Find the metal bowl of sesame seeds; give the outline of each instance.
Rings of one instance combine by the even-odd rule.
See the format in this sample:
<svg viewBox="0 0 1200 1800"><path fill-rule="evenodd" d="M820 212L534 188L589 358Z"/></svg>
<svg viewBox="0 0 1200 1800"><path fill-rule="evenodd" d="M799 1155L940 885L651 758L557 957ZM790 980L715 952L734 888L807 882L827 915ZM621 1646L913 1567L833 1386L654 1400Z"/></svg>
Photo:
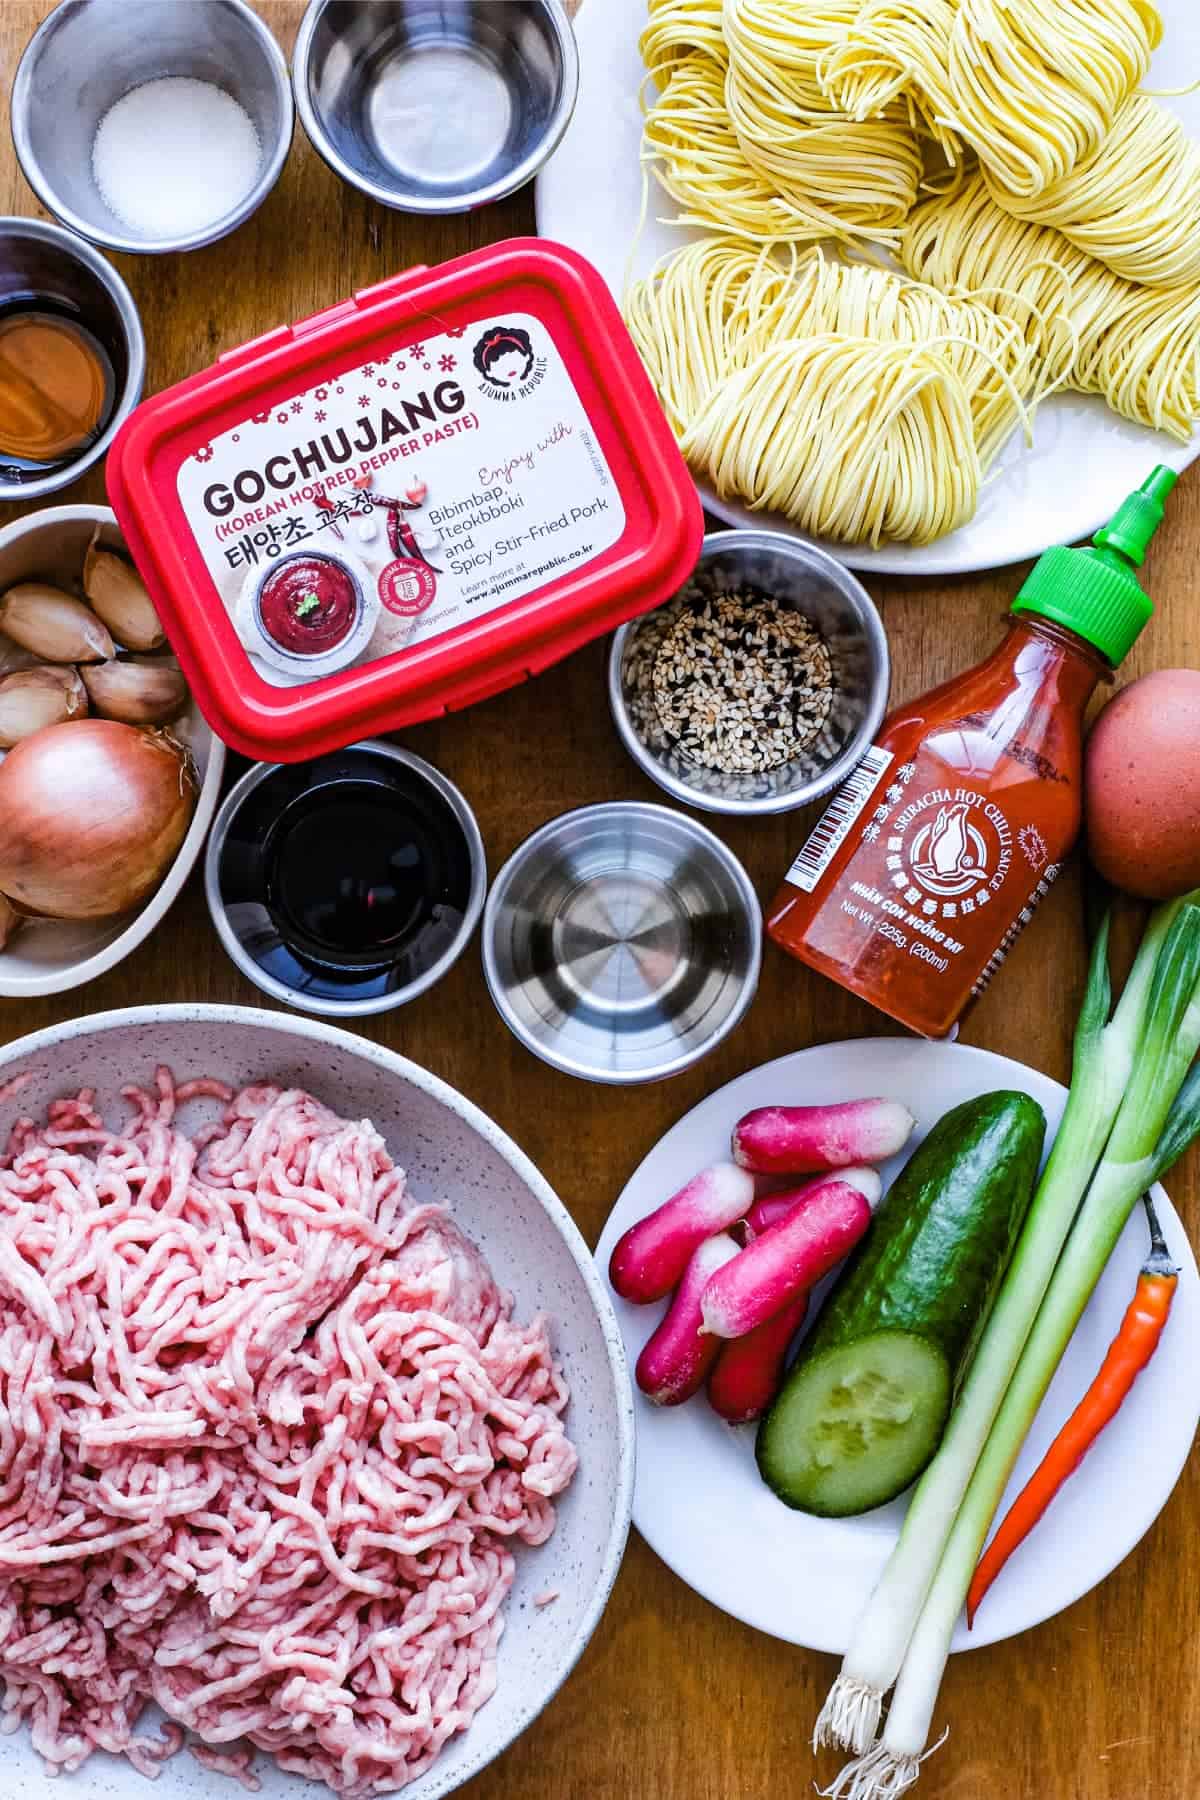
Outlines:
<svg viewBox="0 0 1200 1800"><path fill-rule="evenodd" d="M766 529L711 532L706 538L693 576L671 601L616 631L609 662L609 696L616 727L631 756L660 787L694 808L730 814L773 814L799 808L830 792L851 772L874 738L886 706L890 674L886 636L875 606L855 575L813 544Z"/></svg>

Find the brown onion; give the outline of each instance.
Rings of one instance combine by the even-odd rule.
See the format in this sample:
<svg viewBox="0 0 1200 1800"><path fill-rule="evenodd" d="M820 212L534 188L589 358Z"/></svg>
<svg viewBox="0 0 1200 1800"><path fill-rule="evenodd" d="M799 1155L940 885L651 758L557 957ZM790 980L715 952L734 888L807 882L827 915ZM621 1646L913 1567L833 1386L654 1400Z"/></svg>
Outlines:
<svg viewBox="0 0 1200 1800"><path fill-rule="evenodd" d="M159 618L143 582L134 567L120 556L100 544L98 526L86 554L83 571L83 586L93 609L119 643L132 650L145 652L160 648L166 640Z"/></svg>
<svg viewBox="0 0 1200 1800"><path fill-rule="evenodd" d="M196 779L188 750L164 732L145 732L118 722L91 719L49 727L20 742L0 764L0 891L21 911L56 918L100 918L123 912L142 903L159 884L183 841L195 806Z"/></svg>
<svg viewBox="0 0 1200 1800"><path fill-rule="evenodd" d="M15 585L0 596L0 629L26 650L45 661L59 664L84 663L112 658L116 650L108 630L92 610L75 597L45 582L30 581Z"/></svg>
<svg viewBox="0 0 1200 1800"><path fill-rule="evenodd" d="M188 688L177 663L170 657L130 657L87 666L81 671L87 694L97 715L135 725L164 724L176 718L188 703Z"/></svg>
<svg viewBox="0 0 1200 1800"><path fill-rule="evenodd" d="M88 712L88 695L75 667L39 666L0 677L0 748L8 749L37 730L56 724L86 717Z"/></svg>

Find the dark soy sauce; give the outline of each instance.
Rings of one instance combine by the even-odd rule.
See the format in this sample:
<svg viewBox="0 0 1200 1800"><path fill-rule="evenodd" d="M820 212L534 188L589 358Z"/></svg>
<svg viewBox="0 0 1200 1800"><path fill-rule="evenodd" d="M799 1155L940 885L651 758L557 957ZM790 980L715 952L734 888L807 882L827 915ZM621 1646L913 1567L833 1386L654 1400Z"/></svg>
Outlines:
<svg viewBox="0 0 1200 1800"><path fill-rule="evenodd" d="M302 796L280 817L267 845L268 904L291 942L320 961L356 969L407 955L417 963L435 961L461 921L470 889L470 868L460 830L448 806L427 788L396 781L335 781Z"/></svg>
<svg viewBox="0 0 1200 1800"><path fill-rule="evenodd" d="M456 937L471 899L473 872L472 848L452 804L423 775L382 752L356 747L306 764L279 767L250 792L232 823L221 856L220 883L229 918L243 943L270 975L313 997L352 1001L414 984L436 964Z"/></svg>

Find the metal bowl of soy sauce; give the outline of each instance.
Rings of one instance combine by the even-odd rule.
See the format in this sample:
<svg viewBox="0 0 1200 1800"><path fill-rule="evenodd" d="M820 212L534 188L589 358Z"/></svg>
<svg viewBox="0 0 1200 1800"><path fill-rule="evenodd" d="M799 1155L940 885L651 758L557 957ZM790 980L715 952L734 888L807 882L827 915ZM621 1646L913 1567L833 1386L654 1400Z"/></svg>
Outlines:
<svg viewBox="0 0 1200 1800"><path fill-rule="evenodd" d="M206 854L206 895L214 923L228 955L258 988L302 1012L341 1017L365 1016L403 1005L433 986L461 955L479 920L486 890L485 853L476 819L460 790L431 765L410 752L380 740L368 740L302 764L256 764L231 790L215 819Z"/></svg>

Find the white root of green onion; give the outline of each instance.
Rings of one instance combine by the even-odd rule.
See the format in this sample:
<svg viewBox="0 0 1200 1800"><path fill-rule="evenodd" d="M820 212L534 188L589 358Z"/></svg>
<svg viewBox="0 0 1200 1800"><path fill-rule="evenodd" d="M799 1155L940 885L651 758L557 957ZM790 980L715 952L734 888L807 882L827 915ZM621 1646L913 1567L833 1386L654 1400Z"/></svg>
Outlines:
<svg viewBox="0 0 1200 1800"><path fill-rule="evenodd" d="M1200 1043L1200 915L1193 908L1176 933L1167 936L1179 906L1153 920L1155 959L1135 1003L1141 1012L1138 1055L1104 1154L1050 1281L1040 1283L1045 1294L969 1480L906 1647L882 1740L846 1765L825 1793L835 1800L895 1800L915 1784L925 1757L933 1712L952 1637L984 1542L1018 1455L1071 1336L1135 1204L1163 1169L1155 1153L1167 1116ZM1039 1228L1052 1174L1053 1157L1035 1202L1039 1215L1030 1225ZM969 1377L955 1416L969 1412L973 1377ZM1119 1009L1109 1032L1130 1025ZM1055 1150L1067 1134L1066 1114ZM1067 1192L1056 1184L1055 1203Z"/></svg>
<svg viewBox="0 0 1200 1800"><path fill-rule="evenodd" d="M1101 932L1076 1036L1072 1085L1064 1115L1010 1268L998 1294L940 1448L917 1486L897 1544L857 1624L842 1667L815 1725L814 1748L836 1745L863 1756L877 1735L884 1697L896 1680L967 1488L1050 1281L1051 1275L1130 1080L1147 1022L1147 1011L1158 954L1183 902L1171 902L1153 915L1113 1018L1108 1025L1107 931Z"/></svg>

